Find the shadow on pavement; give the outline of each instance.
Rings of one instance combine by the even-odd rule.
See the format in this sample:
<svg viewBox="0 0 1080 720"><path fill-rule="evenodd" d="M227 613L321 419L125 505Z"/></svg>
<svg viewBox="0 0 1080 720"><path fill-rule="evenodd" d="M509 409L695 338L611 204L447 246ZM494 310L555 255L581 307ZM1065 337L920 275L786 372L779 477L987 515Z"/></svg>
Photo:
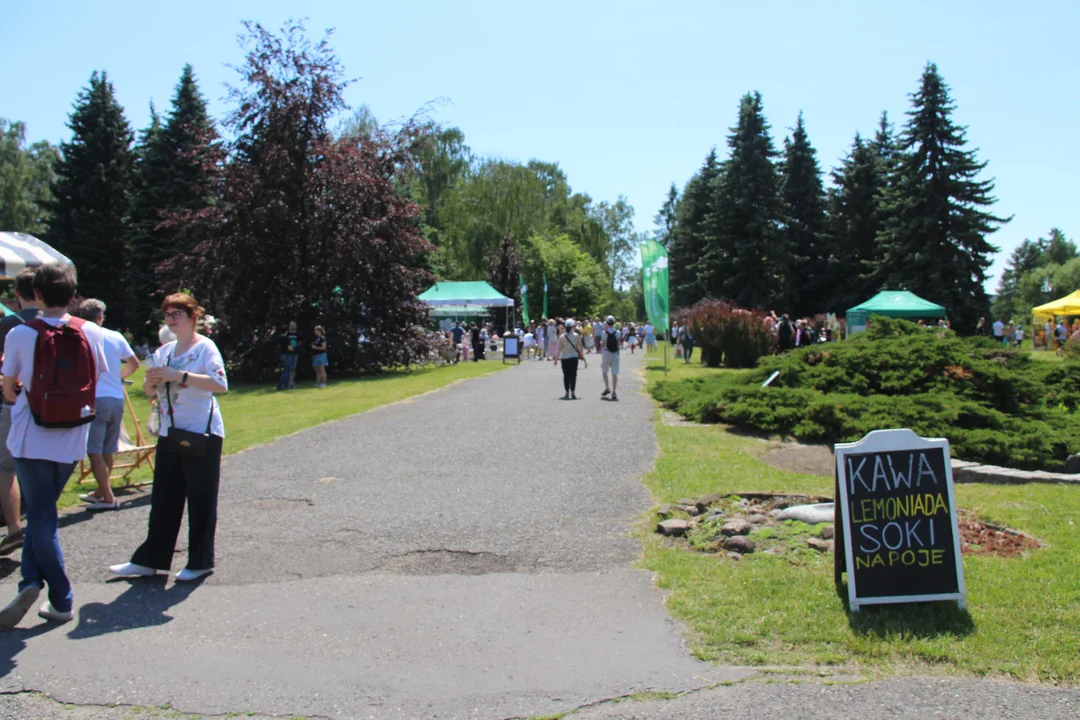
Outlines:
<svg viewBox="0 0 1080 720"><path fill-rule="evenodd" d="M40 624L27 628L17 627L5 633L0 633L0 678L5 677L17 667L16 656L26 648L28 639L62 627L58 623L40 620ZM36 606L27 613L27 618L36 617Z"/></svg>
<svg viewBox="0 0 1080 720"><path fill-rule="evenodd" d="M99 516L104 517L116 512L122 512L126 509L144 506L150 504L150 494L147 493L130 501L126 501L122 503L120 510L96 511L90 511L78 508L66 511L62 511L59 516L59 526L61 529L95 519ZM117 495L123 499L124 495L118 492Z"/></svg>
<svg viewBox="0 0 1080 720"><path fill-rule="evenodd" d="M159 626L171 622L174 618L166 613L170 608L184 601L205 579L165 587L169 576L161 574L152 578L112 581L129 583L129 587L119 596L109 603L89 603L78 607L78 623L68 634L69 638L76 640L92 638L111 633L145 627Z"/></svg>

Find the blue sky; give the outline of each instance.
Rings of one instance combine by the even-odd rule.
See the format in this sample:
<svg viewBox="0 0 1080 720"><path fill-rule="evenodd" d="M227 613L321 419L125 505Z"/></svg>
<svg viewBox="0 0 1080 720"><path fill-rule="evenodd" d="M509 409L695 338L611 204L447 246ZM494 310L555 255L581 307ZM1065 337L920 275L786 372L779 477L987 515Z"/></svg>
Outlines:
<svg viewBox="0 0 1080 720"><path fill-rule="evenodd" d="M434 118L461 128L474 152L516 160L557 160L575 189L610 202L623 193L635 207L638 229L648 230L672 180L681 188L714 144L723 148L742 93L760 90L778 148L801 109L824 170L836 166L857 131L871 135L882 110L901 123L925 62L936 61L957 102L956 121L969 127L968 138L996 179L997 213L1016 217L990 240L1002 248L992 271L997 275L1013 246L1059 225L1072 238L1080 237L1080 207L1074 199L1079 162L1080 72L1080 3L1067 1L968 0L692 2L533 2L463 0L406 2L233 0L164 2L4 0L0 38L5 60L0 66L0 117L27 122L29 138L56 142L69 136L65 125L73 100L94 69L106 69L135 129L147 124L149 102L166 109L183 63L192 63L215 116L225 115L223 84L236 76L224 63L241 61L236 37L245 18L276 28L289 17L306 17L311 34L335 27L333 44L350 76L360 78L346 93L350 105L368 104L381 121L408 116L433 99L446 98Z"/></svg>

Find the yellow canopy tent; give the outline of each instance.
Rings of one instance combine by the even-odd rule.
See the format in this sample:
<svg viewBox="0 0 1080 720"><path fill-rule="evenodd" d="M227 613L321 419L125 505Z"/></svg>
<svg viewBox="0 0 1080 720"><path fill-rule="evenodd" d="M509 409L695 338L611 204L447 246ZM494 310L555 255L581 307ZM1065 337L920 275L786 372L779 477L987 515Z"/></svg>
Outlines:
<svg viewBox="0 0 1080 720"><path fill-rule="evenodd" d="M1051 318L1056 316L1071 315L1080 315L1080 290L1078 290L1065 297L1058 299L1032 309L1032 315L1036 318Z"/></svg>

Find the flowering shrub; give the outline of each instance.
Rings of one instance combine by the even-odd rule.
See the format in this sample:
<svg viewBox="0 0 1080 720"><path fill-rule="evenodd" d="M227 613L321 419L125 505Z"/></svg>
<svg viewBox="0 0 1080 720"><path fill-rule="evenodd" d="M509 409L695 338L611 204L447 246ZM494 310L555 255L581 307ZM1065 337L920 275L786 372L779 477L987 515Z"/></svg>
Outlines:
<svg viewBox="0 0 1080 720"><path fill-rule="evenodd" d="M704 300L693 306L676 311L675 320L680 326L686 325L694 339L694 346L700 348L703 363L710 367L750 368L754 366L759 358L773 351L773 340L765 324L765 313L742 309L726 301L716 300Z"/></svg>

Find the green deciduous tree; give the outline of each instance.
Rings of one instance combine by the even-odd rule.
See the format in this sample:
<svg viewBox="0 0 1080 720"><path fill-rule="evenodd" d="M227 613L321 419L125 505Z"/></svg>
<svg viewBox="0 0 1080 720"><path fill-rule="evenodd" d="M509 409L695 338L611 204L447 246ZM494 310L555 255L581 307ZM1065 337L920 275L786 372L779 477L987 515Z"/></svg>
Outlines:
<svg viewBox="0 0 1080 720"><path fill-rule="evenodd" d="M1047 237L1033 241L1025 239L1011 254L1009 261L1000 279L993 307L994 316L1003 320L1023 320L1029 317L1031 308L1073 292L1080 284L1074 282L1078 251L1077 246L1057 228L1052 228Z"/></svg>
<svg viewBox="0 0 1080 720"><path fill-rule="evenodd" d="M713 209L713 239L704 249L699 276L706 292L713 297L729 299L745 308L764 307L784 302L788 295L786 283L791 271L791 252L780 229L782 214L779 173L776 166L777 154L769 134L769 123L765 120L760 92L753 92L744 96L741 102L738 123L729 136L728 143L731 152L715 190Z"/></svg>
<svg viewBox="0 0 1080 720"><path fill-rule="evenodd" d="M965 128L955 124L951 117L954 105L935 64L925 67L919 90L912 95L912 109L899 143L902 155L897 164L894 185L888 191L885 208L889 216L882 237L886 255L880 277L889 287L906 289L947 307L957 329L971 331L990 306L983 286L995 247L985 239L1009 218L996 217L983 209L993 204L993 180L977 179L986 168L966 146Z"/></svg>
<svg viewBox="0 0 1080 720"><path fill-rule="evenodd" d="M586 252L567 234L548 235L537 234L528 238L523 247L526 283L530 287L542 288L545 273L549 288L548 317L580 317L598 312L604 300L609 281L607 272L596 259Z"/></svg>
<svg viewBox="0 0 1080 720"><path fill-rule="evenodd" d="M833 280L829 275L829 251L826 221L826 199L815 151L809 140L801 111L790 139L786 139L782 175L781 191L784 218L783 244L792 254L788 280L788 308L801 315L812 315L826 310Z"/></svg>
<svg viewBox="0 0 1080 720"><path fill-rule="evenodd" d="M25 126L22 122L10 122L0 117L0 230L28 233L37 236L43 236L48 226L49 216L48 205L51 199L50 185L54 178L54 165L58 157L58 149L43 140L26 147Z"/></svg>
<svg viewBox="0 0 1080 720"><path fill-rule="evenodd" d="M71 140L61 144L61 156L55 165L56 178L52 185L53 200L50 204L53 216L47 236L48 242L69 257L76 264L80 295L100 298L109 305L108 319L111 325L127 324L130 316L131 295L127 265L127 226L134 169L133 134L105 72L94 72L87 87L78 96L68 124L72 132Z"/></svg>

